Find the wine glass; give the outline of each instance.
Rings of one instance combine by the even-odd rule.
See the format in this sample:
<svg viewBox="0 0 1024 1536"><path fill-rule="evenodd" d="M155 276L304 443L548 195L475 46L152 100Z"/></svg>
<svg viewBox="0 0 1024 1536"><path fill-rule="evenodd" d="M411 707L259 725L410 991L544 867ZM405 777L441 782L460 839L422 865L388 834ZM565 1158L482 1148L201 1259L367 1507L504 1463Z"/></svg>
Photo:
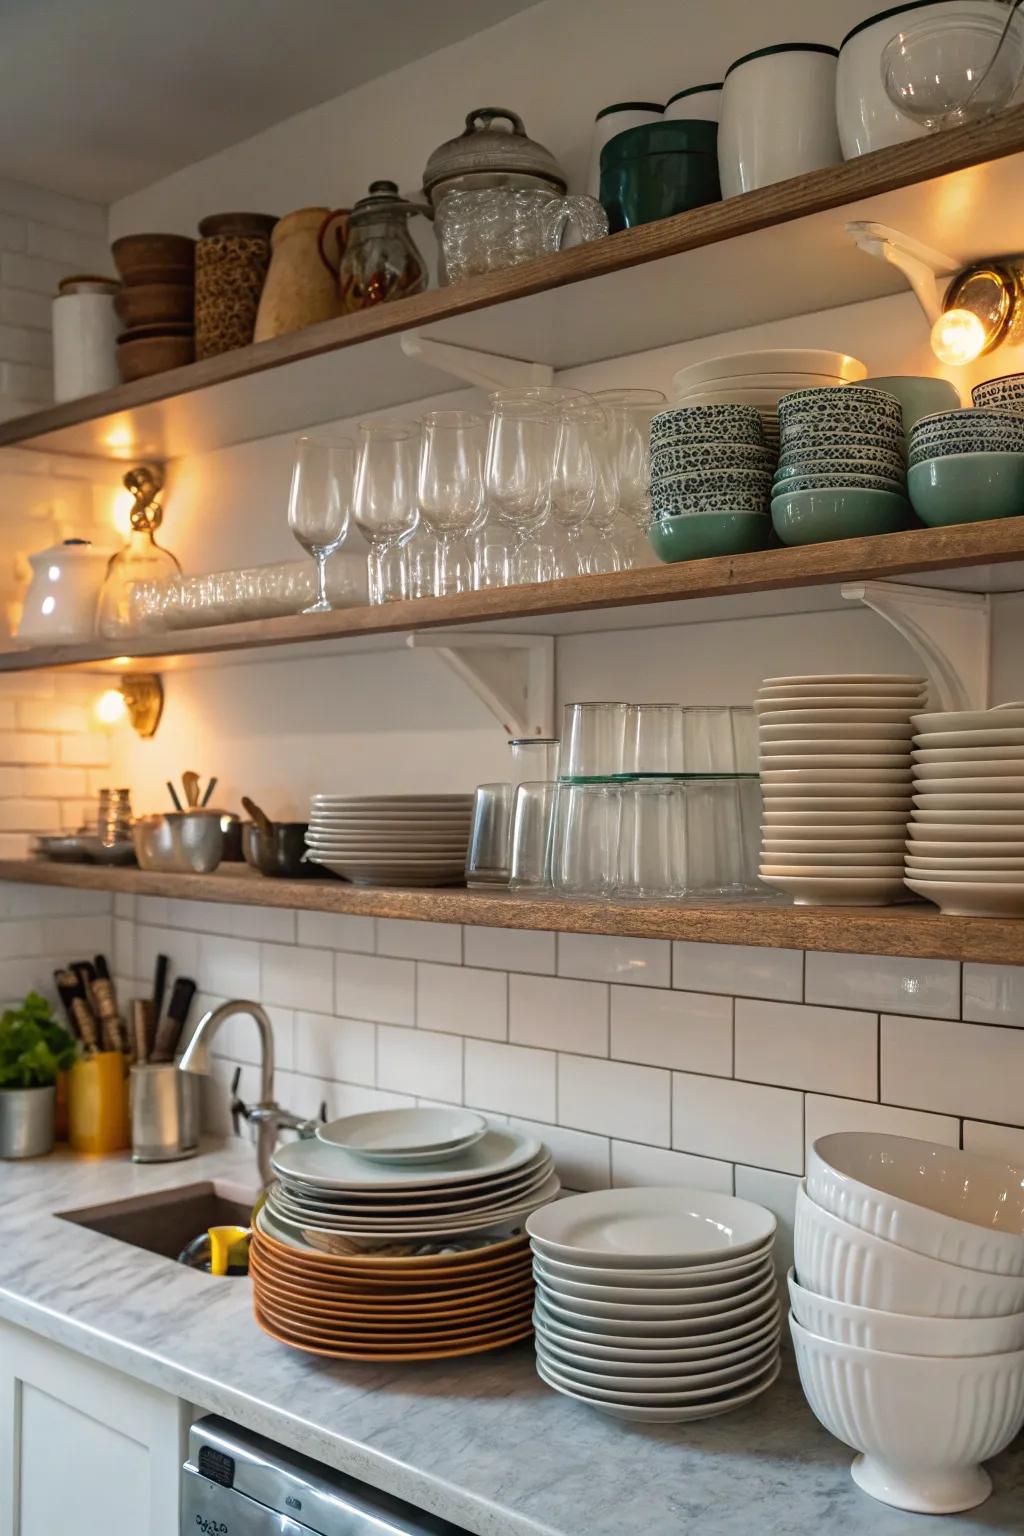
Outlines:
<svg viewBox="0 0 1024 1536"><path fill-rule="evenodd" d="M318 613L332 611L326 588L326 560L343 542L348 530L353 507L356 448L350 438L298 437L288 503L288 526L299 543L316 561L316 600L303 612Z"/></svg>
<svg viewBox="0 0 1024 1536"><path fill-rule="evenodd" d="M588 397L566 402L559 408L559 427L552 481L552 517L565 533L566 539L557 574L568 576L583 574L587 568L587 555L583 540L584 530L593 517L599 496L605 497L609 467L609 425L607 416L599 404Z"/></svg>
<svg viewBox="0 0 1024 1536"><path fill-rule="evenodd" d="M1024 24L1018 0L1003 8L993 7L992 15L969 15L925 20L896 34L881 52L882 80L888 97L900 112L933 131L951 126L978 121L1007 107L1024 73Z"/></svg>
<svg viewBox="0 0 1024 1536"><path fill-rule="evenodd" d="M360 445L355 481L354 520L371 544L368 560L370 602L376 604L404 599L409 593L408 559L401 540L416 527L418 516L417 491L419 452L419 429L410 423L385 421L359 424Z"/></svg>
<svg viewBox="0 0 1024 1536"><path fill-rule="evenodd" d="M486 528L493 550L498 546L503 530L507 530L504 553L506 568L516 580L527 566L527 535L536 532L550 512L552 472L558 424L558 414L546 402L515 393L493 395L487 448L485 478L489 509L495 520Z"/></svg>
<svg viewBox="0 0 1024 1536"><path fill-rule="evenodd" d="M613 388L596 391L594 397L604 409L609 419L610 451L614 461L618 498L618 512L626 527L625 542L616 546L622 564L629 566L644 558L647 549L646 536L650 521L650 449L649 444L651 419L666 402L663 392L644 388Z"/></svg>
<svg viewBox="0 0 1024 1536"><path fill-rule="evenodd" d="M422 441L419 470L419 505L422 520L437 539L435 590L439 596L464 590L471 584L464 537L476 527L484 508L484 460L487 441L487 421L481 414L463 411L431 411L421 419Z"/></svg>

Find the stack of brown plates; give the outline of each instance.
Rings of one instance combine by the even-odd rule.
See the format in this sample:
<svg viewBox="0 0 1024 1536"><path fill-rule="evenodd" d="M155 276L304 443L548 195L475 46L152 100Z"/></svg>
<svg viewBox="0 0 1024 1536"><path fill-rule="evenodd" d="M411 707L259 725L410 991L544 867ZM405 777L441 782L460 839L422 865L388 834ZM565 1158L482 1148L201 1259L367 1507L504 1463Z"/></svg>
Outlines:
<svg viewBox="0 0 1024 1536"><path fill-rule="evenodd" d="M522 1233L461 1251L388 1258L373 1253L333 1256L302 1247L273 1234L274 1222L262 1209L255 1218L250 1251L255 1317L262 1330L278 1341L316 1355L355 1361L398 1362L449 1358L492 1350L525 1339L532 1331L533 1286L529 1242Z"/></svg>

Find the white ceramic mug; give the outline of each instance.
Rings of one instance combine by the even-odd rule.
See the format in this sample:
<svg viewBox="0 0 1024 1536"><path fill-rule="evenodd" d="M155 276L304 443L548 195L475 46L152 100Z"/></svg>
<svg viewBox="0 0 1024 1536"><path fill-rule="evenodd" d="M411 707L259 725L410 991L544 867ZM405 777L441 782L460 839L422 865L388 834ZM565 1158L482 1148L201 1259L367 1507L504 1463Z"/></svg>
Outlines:
<svg viewBox="0 0 1024 1536"><path fill-rule="evenodd" d="M842 157L835 117L836 50L820 44L779 44L744 56L729 66L723 88L718 145L719 169L723 197L728 197L837 163Z"/></svg>
<svg viewBox="0 0 1024 1536"><path fill-rule="evenodd" d="M663 116L665 120L690 120L719 121L723 82L713 83L689 87L671 96L666 103Z"/></svg>
<svg viewBox="0 0 1024 1536"><path fill-rule="evenodd" d="M587 194L597 199L600 193L601 152L606 144L614 137L628 129L662 120L663 109L658 103L632 101L612 104L600 110L596 116L591 138L591 149L586 188Z"/></svg>

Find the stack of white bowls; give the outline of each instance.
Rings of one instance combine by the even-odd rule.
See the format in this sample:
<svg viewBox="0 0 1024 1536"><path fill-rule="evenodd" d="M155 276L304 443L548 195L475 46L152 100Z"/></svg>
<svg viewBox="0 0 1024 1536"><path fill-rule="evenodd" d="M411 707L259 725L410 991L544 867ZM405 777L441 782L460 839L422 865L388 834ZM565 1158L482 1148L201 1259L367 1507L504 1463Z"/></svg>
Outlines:
<svg viewBox="0 0 1024 1536"><path fill-rule="evenodd" d="M617 1418L645 1422L677 1422L720 1415L751 1401L774 1383L779 1371L779 1307L772 1257L776 1221L772 1213L750 1202L703 1190L678 1187L605 1190L567 1198L531 1215L525 1226L532 1239L536 1288L535 1326L538 1374L553 1389Z"/></svg>
<svg viewBox="0 0 1024 1536"><path fill-rule="evenodd" d="M883 1134L850 1131L820 1138L809 1154L807 1178L798 1194L795 1233L795 1273L790 1271L791 1327L801 1381L811 1407L826 1429L860 1452L850 1470L860 1488L883 1502L922 1513L948 1513L973 1507L989 1496L992 1481L979 1464L1007 1446L1024 1424L1024 1169L944 1145Z"/></svg>
<svg viewBox="0 0 1024 1536"><path fill-rule="evenodd" d="M1024 705L1010 705L987 711L965 711L915 715L913 745L914 809L908 832L905 881L911 890L937 903L945 914L975 916L1024 916Z"/></svg>
<svg viewBox="0 0 1024 1536"><path fill-rule="evenodd" d="M862 362L845 354L819 349L766 349L707 359L681 369L673 377L674 400L677 405L718 404L743 404L755 406L761 412L766 443L777 452L779 445L778 400L791 391L855 382L865 377L868 370Z"/></svg>
<svg viewBox="0 0 1024 1536"><path fill-rule="evenodd" d="M760 773L764 802L761 879L792 896L797 905L882 905L904 898L903 871L906 823L910 812L912 715L926 702L926 681L913 675L855 673L767 677L759 690L755 704L759 726Z"/></svg>

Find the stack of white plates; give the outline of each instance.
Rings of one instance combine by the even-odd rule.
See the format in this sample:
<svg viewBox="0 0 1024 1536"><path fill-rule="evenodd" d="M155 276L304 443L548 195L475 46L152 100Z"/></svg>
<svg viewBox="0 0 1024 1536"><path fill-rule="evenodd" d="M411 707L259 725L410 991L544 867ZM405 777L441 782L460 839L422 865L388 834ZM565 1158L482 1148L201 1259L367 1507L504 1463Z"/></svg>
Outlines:
<svg viewBox="0 0 1024 1536"><path fill-rule="evenodd" d="M340 1253L411 1239L429 1240L472 1233L512 1232L540 1205L554 1198L560 1187L548 1149L534 1137L505 1128L486 1130L436 1156L438 1146L411 1147L407 1135L401 1147L390 1133L383 1142L373 1134L370 1115L360 1115L322 1126L315 1139L301 1140L278 1148L271 1162L279 1180L268 1192L266 1209L286 1231L327 1252ZM377 1144L373 1161L365 1156L366 1137ZM352 1151L352 1134L361 1139L360 1153ZM428 1155L420 1162L409 1157L415 1150ZM382 1145L391 1153L389 1161L380 1161ZM409 1110L408 1115L440 1113Z"/></svg>
<svg viewBox="0 0 1024 1536"><path fill-rule="evenodd" d="M973 916L1024 915L1024 704L987 711L946 712L913 716L914 809L906 848L906 884L914 891L939 905L944 913Z"/></svg>
<svg viewBox="0 0 1024 1536"><path fill-rule="evenodd" d="M767 443L777 450L779 445L778 402L782 395L800 389L834 386L859 380L866 376L866 366L858 360L841 353L816 349L769 349L718 357L690 365L676 373L672 379L676 405L731 403L754 405L761 411Z"/></svg>
<svg viewBox="0 0 1024 1536"><path fill-rule="evenodd" d="M306 843L311 860L357 884L432 886L462 884L469 836L473 796L468 794L353 796L319 794L312 796Z"/></svg>
<svg viewBox="0 0 1024 1536"><path fill-rule="evenodd" d="M536 1291L535 1326L538 1374L553 1389L618 1418L650 1422L674 1422L711 1417L742 1406L767 1389L778 1376L780 1321L772 1254L776 1222L771 1212L749 1202L703 1190L678 1187L617 1189L570 1197L537 1212L525 1223L533 1244Z"/></svg>
<svg viewBox="0 0 1024 1536"><path fill-rule="evenodd" d="M912 675L853 673L766 678L756 699L764 810L761 879L792 895L798 905L879 905L905 897L903 870L905 832L910 810L912 716L926 699L926 681Z"/></svg>

